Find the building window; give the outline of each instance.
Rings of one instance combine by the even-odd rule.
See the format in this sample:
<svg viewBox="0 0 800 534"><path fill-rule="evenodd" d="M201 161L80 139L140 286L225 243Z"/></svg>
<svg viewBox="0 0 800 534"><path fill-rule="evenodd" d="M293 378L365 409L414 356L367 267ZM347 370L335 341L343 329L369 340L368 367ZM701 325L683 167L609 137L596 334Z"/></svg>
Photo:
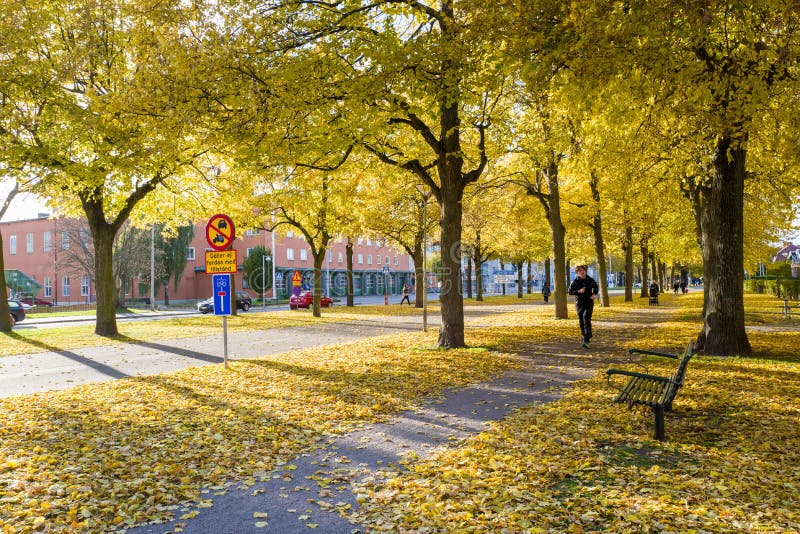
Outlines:
<svg viewBox="0 0 800 534"><path fill-rule="evenodd" d="M70 237L68 233L64 232L62 232L61 237L61 246L62 250L68 250L70 247Z"/></svg>
<svg viewBox="0 0 800 534"><path fill-rule="evenodd" d="M187 252L187 260L195 260L195 248L193 247L188 247Z"/></svg>
<svg viewBox="0 0 800 534"><path fill-rule="evenodd" d="M360 265L364 264L363 263L363 254L358 254L358 259L357 263Z"/></svg>
<svg viewBox="0 0 800 534"><path fill-rule="evenodd" d="M34 234L29 232L26 236L26 252L30 254L34 252Z"/></svg>
<svg viewBox="0 0 800 534"><path fill-rule="evenodd" d="M288 230L286 236L287 238L291 238L294 237L294 232L292 230Z"/></svg>
<svg viewBox="0 0 800 534"><path fill-rule="evenodd" d="M376 258L376 263L377 265L381 265L382 263L382 257L379 255L377 255Z"/></svg>
<svg viewBox="0 0 800 534"><path fill-rule="evenodd" d="M360 245L361 245L363 241L362 238L358 238L357 240L357 244Z"/></svg>
<svg viewBox="0 0 800 534"><path fill-rule="evenodd" d="M260 235L261 231L261 229L249 229L244 233L248 236L256 236Z"/></svg>
<svg viewBox="0 0 800 534"><path fill-rule="evenodd" d="M50 277L45 277L44 280L44 296L48 298L53 296L52 295L52 283Z"/></svg>
<svg viewBox="0 0 800 534"><path fill-rule="evenodd" d="M70 295L70 280L69 276L64 276L62 279L62 296L67 297L71 296Z"/></svg>
<svg viewBox="0 0 800 534"><path fill-rule="evenodd" d="M90 277L88 276L82 276L81 281L81 296L88 297L90 294Z"/></svg>
<svg viewBox="0 0 800 534"><path fill-rule="evenodd" d="M332 252L333 251L329 250L327 252L327 261L329 264L332 260Z"/></svg>
<svg viewBox="0 0 800 534"><path fill-rule="evenodd" d="M367 238L366 241L366 245L371 246L372 244L372 240L369 238Z"/></svg>
<svg viewBox="0 0 800 534"><path fill-rule="evenodd" d="M394 256L394 264L395 266L399 265L399 260L398 256Z"/></svg>
<svg viewBox="0 0 800 534"><path fill-rule="evenodd" d="M342 252L338 252L338 254L337 259L338 263L343 263L343 254Z"/></svg>
<svg viewBox="0 0 800 534"><path fill-rule="evenodd" d="M385 256L385 264L388 265L390 264L390 258L387 254L387 256Z"/></svg>
<svg viewBox="0 0 800 534"><path fill-rule="evenodd" d="M246 247L246 253L245 257L249 257L251 255L251 251L254 249L248 247L247 249Z"/></svg>
<svg viewBox="0 0 800 534"><path fill-rule="evenodd" d="M15 235L11 235L9 239L9 254L13 255L17 253L17 236Z"/></svg>
<svg viewBox="0 0 800 534"><path fill-rule="evenodd" d="M303 248L304 249L300 249L300 260L302 261L306 261L307 259L307 250Z"/></svg>
<svg viewBox="0 0 800 534"><path fill-rule="evenodd" d="M294 260L294 249L290 248L287 248L286 250L286 254L287 260Z"/></svg>
<svg viewBox="0 0 800 534"><path fill-rule="evenodd" d="M80 229L79 232L79 236L81 243L84 248L88 247L89 235L88 231L84 229Z"/></svg>
<svg viewBox="0 0 800 534"><path fill-rule="evenodd" d="M372 261L372 256L373 255L369 254L367 256L367 263L368 265L372 265L373 259Z"/></svg>
<svg viewBox="0 0 800 534"><path fill-rule="evenodd" d="M43 251L46 252L50 252L51 250L52 243L51 242L51 232L46 230L43 234Z"/></svg>

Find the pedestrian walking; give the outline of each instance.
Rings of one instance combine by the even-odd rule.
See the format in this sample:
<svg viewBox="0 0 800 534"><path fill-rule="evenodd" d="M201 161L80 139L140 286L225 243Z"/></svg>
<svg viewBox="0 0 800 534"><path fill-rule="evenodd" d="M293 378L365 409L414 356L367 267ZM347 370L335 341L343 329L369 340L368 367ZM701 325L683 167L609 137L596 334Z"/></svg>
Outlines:
<svg viewBox="0 0 800 534"><path fill-rule="evenodd" d="M589 349L589 342L592 336L591 318L593 312L594 302L599 290L598 285L595 280L587 275L587 265L579 265L575 268L577 277L572 282L568 290L568 294L575 296L575 304L582 336L582 346Z"/></svg>
<svg viewBox="0 0 800 534"><path fill-rule="evenodd" d="M409 289L407 284L404 284L402 290L403 297L400 303L400 305L407 301L410 307L411 304L409 296Z"/></svg>
<svg viewBox="0 0 800 534"><path fill-rule="evenodd" d="M547 284L542 287L542 292L543 298L545 303L548 303L549 297L551 293L550 287Z"/></svg>

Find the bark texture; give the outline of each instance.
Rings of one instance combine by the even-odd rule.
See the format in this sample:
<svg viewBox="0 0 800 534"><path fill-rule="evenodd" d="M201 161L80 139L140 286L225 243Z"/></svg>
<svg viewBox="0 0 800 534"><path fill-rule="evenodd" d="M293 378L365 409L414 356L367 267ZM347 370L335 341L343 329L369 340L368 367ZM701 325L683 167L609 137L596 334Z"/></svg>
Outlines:
<svg viewBox="0 0 800 534"><path fill-rule="evenodd" d="M703 190L701 196L700 214L705 282L705 303L704 324L697 340L698 349L709 355L748 355L753 352L745 331L743 285L743 216L746 149L728 137L723 137L718 141L713 157L713 171L709 183Z"/></svg>

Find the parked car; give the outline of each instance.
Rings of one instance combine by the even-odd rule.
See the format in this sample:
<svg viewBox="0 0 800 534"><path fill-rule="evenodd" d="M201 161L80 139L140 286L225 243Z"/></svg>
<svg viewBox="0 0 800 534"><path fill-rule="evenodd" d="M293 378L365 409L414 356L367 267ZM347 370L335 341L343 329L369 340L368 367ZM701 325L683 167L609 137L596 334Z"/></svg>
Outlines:
<svg viewBox="0 0 800 534"><path fill-rule="evenodd" d="M17 300L8 299L8 301L12 323L12 326L22 321L26 318L26 314L24 306Z"/></svg>
<svg viewBox="0 0 800 534"><path fill-rule="evenodd" d="M35 297L26 296L16 299L25 304L32 306L41 306L52 307L53 303L50 301L41 298Z"/></svg>
<svg viewBox="0 0 800 534"><path fill-rule="evenodd" d="M252 299L246 292L240 291L236 291L236 308L246 312L252 307ZM197 308L199 312L205 314L214 312L214 299L212 297L198 303Z"/></svg>
<svg viewBox="0 0 800 534"><path fill-rule="evenodd" d="M289 300L290 309L307 308L311 307L313 304L313 293L310 291L304 291L297 295L292 295ZM321 307L329 307L333 305L333 300L329 297L321 294L320 301Z"/></svg>

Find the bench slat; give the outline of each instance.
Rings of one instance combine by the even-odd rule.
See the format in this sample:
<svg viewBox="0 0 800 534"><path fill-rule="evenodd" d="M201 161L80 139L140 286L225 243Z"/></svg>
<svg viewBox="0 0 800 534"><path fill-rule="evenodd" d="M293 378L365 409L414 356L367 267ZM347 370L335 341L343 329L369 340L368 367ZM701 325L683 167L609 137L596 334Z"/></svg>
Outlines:
<svg viewBox="0 0 800 534"><path fill-rule="evenodd" d="M687 367L693 352L693 342L689 342L677 369L670 378L618 369L609 369L607 372L609 384L615 387L620 392L613 402L627 404L630 409L636 405L648 406L653 410L655 421L655 438L664 441L664 409L671 410L672 402L683 384ZM620 375L629 377L628 381L621 389L610 382L613 375ZM635 352L648 353L656 355L677 358L677 356L651 351L640 351Z"/></svg>

